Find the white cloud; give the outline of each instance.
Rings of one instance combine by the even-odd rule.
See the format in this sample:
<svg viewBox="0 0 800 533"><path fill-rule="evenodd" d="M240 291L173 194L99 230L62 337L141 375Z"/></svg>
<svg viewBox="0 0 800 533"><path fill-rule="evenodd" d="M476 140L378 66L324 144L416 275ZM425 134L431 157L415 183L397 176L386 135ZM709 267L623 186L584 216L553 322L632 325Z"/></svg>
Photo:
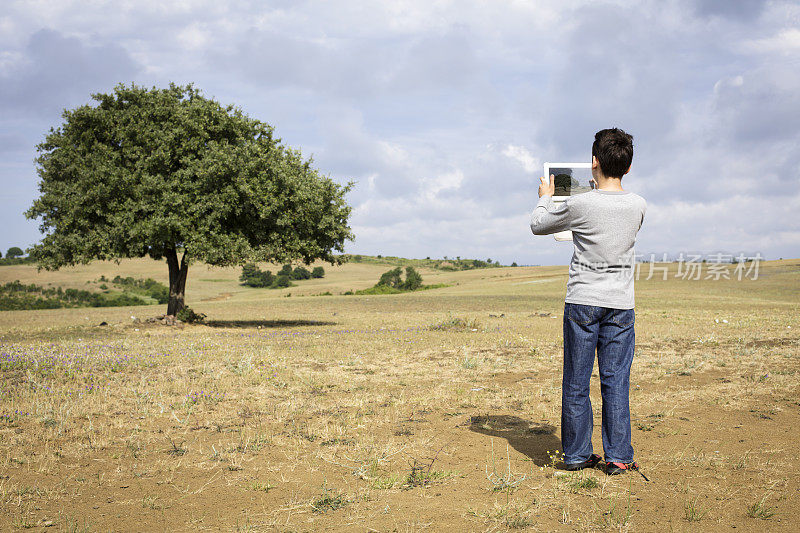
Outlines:
<svg viewBox="0 0 800 533"><path fill-rule="evenodd" d="M502 153L502 154L520 163L525 171L529 173L535 173L539 170L541 165L539 160L532 155L525 147L508 144Z"/></svg>
<svg viewBox="0 0 800 533"><path fill-rule="evenodd" d="M19 51L2 51L0 54L0 75L4 75L22 67L26 62L26 57Z"/></svg>
<svg viewBox="0 0 800 533"><path fill-rule="evenodd" d="M745 41L744 48L761 54L778 54L786 56L800 54L800 28L788 28L781 30L775 34L765 38Z"/></svg>
<svg viewBox="0 0 800 533"><path fill-rule="evenodd" d="M464 175L461 170L456 169L451 172L440 174L432 178L424 178L422 183L421 192L425 199L432 201L436 200L440 192L457 190L461 185L464 179Z"/></svg>
<svg viewBox="0 0 800 533"><path fill-rule="evenodd" d="M192 24L179 31L176 37L178 41L186 48L192 50L200 49L207 45L210 39L210 36L207 31L197 24Z"/></svg>
<svg viewBox="0 0 800 533"><path fill-rule="evenodd" d="M762 198L739 194L723 199L708 201L674 201L664 204L650 203L637 248L657 253L681 251L712 251L723 250L733 253L743 252L747 253L758 252L770 254L767 250L781 249L790 252L800 246L800 222L794 214L800 210L800 190L776 199ZM776 225L775 220L783 221ZM691 233L684 228L691 228Z"/></svg>

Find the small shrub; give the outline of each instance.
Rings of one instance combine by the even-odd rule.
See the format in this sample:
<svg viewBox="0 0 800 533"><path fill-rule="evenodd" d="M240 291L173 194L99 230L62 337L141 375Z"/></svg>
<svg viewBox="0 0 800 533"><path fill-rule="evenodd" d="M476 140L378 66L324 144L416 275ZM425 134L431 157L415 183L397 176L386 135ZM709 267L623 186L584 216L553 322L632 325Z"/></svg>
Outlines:
<svg viewBox="0 0 800 533"><path fill-rule="evenodd" d="M275 277L273 275L271 271L261 271L257 265L251 263L243 266L242 269L242 273L240 276L240 280L243 285L257 288L270 287L274 282Z"/></svg>
<svg viewBox="0 0 800 533"><path fill-rule="evenodd" d="M260 269L256 264L252 263L248 263L242 266L242 272L239 279L242 282L246 282L249 278L253 277L256 273L260 271Z"/></svg>
<svg viewBox="0 0 800 533"><path fill-rule="evenodd" d="M420 464L415 462L411 467L411 471L405 476L404 485L405 488L412 488L420 486L427 486L436 481L448 478L452 476L452 472L433 470L431 464Z"/></svg>
<svg viewBox="0 0 800 533"><path fill-rule="evenodd" d="M255 481L251 483L251 490L263 492L268 492L275 487L268 482L263 482Z"/></svg>
<svg viewBox="0 0 800 533"><path fill-rule="evenodd" d="M176 314L176 318L181 321L189 324L205 321L206 315L202 313L197 313L189 307L185 306Z"/></svg>
<svg viewBox="0 0 800 533"><path fill-rule="evenodd" d="M171 447L167 451L168 454L178 457L182 456L186 454L188 450L183 447L184 442L179 443L181 444L176 444L174 440L168 437L169 443L170 441Z"/></svg>
<svg viewBox="0 0 800 533"><path fill-rule="evenodd" d="M402 273L402 269L399 266L382 274L376 286L386 286L398 289L402 288L403 282L401 277Z"/></svg>
<svg viewBox="0 0 800 533"><path fill-rule="evenodd" d="M403 292L401 290L388 285L380 285L380 284L373 287L356 291L355 292L351 291L346 292L345 295L351 294L364 295L374 295L397 294Z"/></svg>
<svg viewBox="0 0 800 533"><path fill-rule="evenodd" d="M753 518L758 518L764 520L769 520L774 516L775 512L775 508L766 505L766 496L759 501L754 503L747 508L747 516Z"/></svg>
<svg viewBox="0 0 800 533"><path fill-rule="evenodd" d="M303 280L312 278L312 273L307 269L301 266L297 266L291 273L290 278L296 280Z"/></svg>
<svg viewBox="0 0 800 533"><path fill-rule="evenodd" d="M465 354L463 358L459 360L460 366L465 369L470 370L477 368L479 362L476 357L470 357Z"/></svg>
<svg viewBox="0 0 800 533"><path fill-rule="evenodd" d="M430 330L446 331L449 330L474 330L479 328L479 322L475 319L468 319L457 317L448 317L448 319L442 321L429 326Z"/></svg>
<svg viewBox="0 0 800 533"><path fill-rule="evenodd" d="M313 269L311 273L311 277L317 279L323 278L325 274L324 268L320 266L318 266Z"/></svg>
<svg viewBox="0 0 800 533"><path fill-rule="evenodd" d="M422 285L422 277L413 267L409 266L406 269L406 278L402 286L403 290L412 291L419 289Z"/></svg>
<svg viewBox="0 0 800 533"><path fill-rule="evenodd" d="M397 290L395 292L419 290L423 288L421 275L411 266L407 266L405 270L405 281L402 277L403 271L401 267L397 267L382 274L378 282L374 287L376 289L380 287L385 287ZM387 294L393 292L381 292L381 294Z"/></svg>
<svg viewBox="0 0 800 533"><path fill-rule="evenodd" d="M314 500L311 505L313 511L319 513L323 513L329 510L337 510L345 506L350 503L344 494L330 490L332 489L323 488L323 494Z"/></svg>
<svg viewBox="0 0 800 533"><path fill-rule="evenodd" d="M126 292L130 292L139 296L143 296L151 298L160 304L166 304L169 300L169 291L168 287L151 278L143 279L135 279L132 277L125 277L117 276L111 281L117 288L121 288ZM103 276L100 281L104 281Z"/></svg>
<svg viewBox="0 0 800 533"><path fill-rule="evenodd" d="M597 479L591 476L580 474L574 474L571 476L567 477L567 488L571 491L569 492L577 493L581 490L587 490L596 488L599 485Z"/></svg>
<svg viewBox="0 0 800 533"><path fill-rule="evenodd" d="M288 275L281 274L276 277L274 283L273 281L273 286L279 288L284 288L292 286L290 279Z"/></svg>
<svg viewBox="0 0 800 533"><path fill-rule="evenodd" d="M700 521L706 513L706 511L700 509L699 505L698 507L697 497L689 499L685 505L685 517L687 521L691 522Z"/></svg>

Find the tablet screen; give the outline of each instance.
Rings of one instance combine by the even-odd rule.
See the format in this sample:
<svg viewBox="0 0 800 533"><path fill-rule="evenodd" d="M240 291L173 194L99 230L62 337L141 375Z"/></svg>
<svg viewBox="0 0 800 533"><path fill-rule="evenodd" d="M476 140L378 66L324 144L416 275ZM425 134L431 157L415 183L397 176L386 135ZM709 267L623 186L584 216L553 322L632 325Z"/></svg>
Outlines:
<svg viewBox="0 0 800 533"><path fill-rule="evenodd" d="M569 196L583 193L591 190L591 181L592 177L591 168L571 167L554 167L549 167L549 173L555 176L554 181L555 189L554 196Z"/></svg>

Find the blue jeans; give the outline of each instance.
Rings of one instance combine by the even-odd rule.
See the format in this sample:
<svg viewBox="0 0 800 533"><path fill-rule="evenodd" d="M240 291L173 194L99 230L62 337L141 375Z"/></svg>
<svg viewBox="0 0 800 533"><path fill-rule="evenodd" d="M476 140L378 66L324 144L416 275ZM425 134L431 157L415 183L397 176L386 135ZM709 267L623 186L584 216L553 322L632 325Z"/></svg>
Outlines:
<svg viewBox="0 0 800 533"><path fill-rule="evenodd" d="M602 437L605 460L609 462L629 463L633 461L629 399L630 371L634 353L635 336L634 331L635 313L633 309L625 310L566 303L563 323L564 345L564 359L562 389L562 414L561 435L565 463L577 463L587 460L593 452L591 440L593 425L592 405L589 396L590 382L596 351L600 377L602 404Z"/></svg>

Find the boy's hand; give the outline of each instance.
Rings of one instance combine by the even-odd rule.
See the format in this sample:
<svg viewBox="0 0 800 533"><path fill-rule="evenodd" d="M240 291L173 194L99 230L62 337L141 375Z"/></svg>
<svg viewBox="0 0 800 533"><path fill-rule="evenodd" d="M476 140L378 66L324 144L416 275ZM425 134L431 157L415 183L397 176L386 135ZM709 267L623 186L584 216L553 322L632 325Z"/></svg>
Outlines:
<svg viewBox="0 0 800 533"><path fill-rule="evenodd" d="M554 186L554 176L555 175L551 174L548 182L544 177L540 177L541 182L539 186L538 193L540 198L544 196L553 196L555 187Z"/></svg>

